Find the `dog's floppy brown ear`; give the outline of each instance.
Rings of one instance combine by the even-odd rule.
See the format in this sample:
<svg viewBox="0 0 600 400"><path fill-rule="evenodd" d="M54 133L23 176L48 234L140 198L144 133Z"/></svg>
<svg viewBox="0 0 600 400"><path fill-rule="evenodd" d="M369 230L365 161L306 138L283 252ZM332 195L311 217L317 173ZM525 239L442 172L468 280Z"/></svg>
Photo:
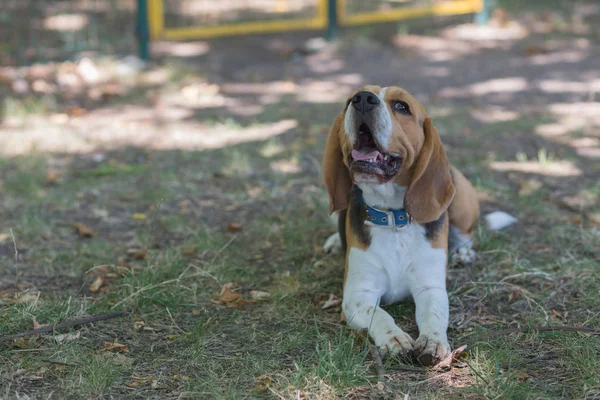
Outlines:
<svg viewBox="0 0 600 400"><path fill-rule="evenodd" d="M340 143L340 137L343 132L344 115L340 114L335 120L330 130L325 149L322 167L324 181L330 197L330 202L329 213L344 209L348 207L349 195L351 189L352 183L347 166L343 163L343 155Z"/></svg>
<svg viewBox="0 0 600 400"><path fill-rule="evenodd" d="M423 147L417 159L411 179L405 197L405 208L410 216L420 223L426 223L438 220L447 209L454 198L455 189L450 172L450 167L440 138L437 130L430 118L426 118L423 126L425 138Z"/></svg>

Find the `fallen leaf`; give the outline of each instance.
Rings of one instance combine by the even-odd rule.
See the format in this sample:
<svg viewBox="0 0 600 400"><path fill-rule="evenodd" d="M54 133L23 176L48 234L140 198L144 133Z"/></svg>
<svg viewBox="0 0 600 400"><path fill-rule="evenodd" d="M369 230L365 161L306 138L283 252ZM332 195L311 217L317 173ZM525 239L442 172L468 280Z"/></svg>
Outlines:
<svg viewBox="0 0 600 400"><path fill-rule="evenodd" d="M114 342L105 342L104 345L104 349L105 351L116 352L126 353L129 351L127 346L116 341Z"/></svg>
<svg viewBox="0 0 600 400"><path fill-rule="evenodd" d="M184 256L189 256L187 257L194 255L196 252L196 248L192 248L194 247L190 248L186 248L183 253Z"/></svg>
<svg viewBox="0 0 600 400"><path fill-rule="evenodd" d="M108 284L108 283L104 277L100 276L96 278L96 279L90 286L90 291L93 293L97 293L101 288L102 287Z"/></svg>
<svg viewBox="0 0 600 400"><path fill-rule="evenodd" d="M515 375L519 381L524 381L529 379L529 374L528 372L523 370L518 370Z"/></svg>
<svg viewBox="0 0 600 400"><path fill-rule="evenodd" d="M167 338L168 340L172 341L176 339L178 337L175 335L168 335Z"/></svg>
<svg viewBox="0 0 600 400"><path fill-rule="evenodd" d="M77 333L69 333L61 334L54 336L54 340L58 343L67 342L71 341L76 340L81 337L80 336L80 331L75 332Z"/></svg>
<svg viewBox="0 0 600 400"><path fill-rule="evenodd" d="M239 307L243 305L251 303L251 301L244 300L242 295L238 292L234 291L235 283L231 282L223 285L218 300L214 303L226 305L226 306L232 308Z"/></svg>
<svg viewBox="0 0 600 400"><path fill-rule="evenodd" d="M265 390L272 384L272 380L269 376L265 375L262 375L256 378L256 384L255 386L256 390Z"/></svg>
<svg viewBox="0 0 600 400"><path fill-rule="evenodd" d="M9 238L11 238L11 235L7 233L0 233L0 243L2 243L6 241L8 241Z"/></svg>
<svg viewBox="0 0 600 400"><path fill-rule="evenodd" d="M156 389L158 388L158 384L157 379L156 381L155 379L151 381L151 387L152 389Z"/></svg>
<svg viewBox="0 0 600 400"><path fill-rule="evenodd" d="M242 229L242 225L240 224L235 223L231 223L227 225L227 232L232 233L240 231Z"/></svg>
<svg viewBox="0 0 600 400"><path fill-rule="evenodd" d="M126 366L130 366L134 364L134 359L131 357L126 356L118 352L114 353L109 353L112 357L112 363L116 365ZM122 352L126 352L128 351L124 351Z"/></svg>
<svg viewBox="0 0 600 400"><path fill-rule="evenodd" d="M147 249L143 248L132 248L127 250L127 254L131 257L136 260L144 260L148 258L148 256Z"/></svg>
<svg viewBox="0 0 600 400"><path fill-rule="evenodd" d="M523 49L523 54L526 56L530 56L547 53L547 49L544 48L540 46L535 45L531 45L526 47Z"/></svg>
<svg viewBox="0 0 600 400"><path fill-rule="evenodd" d="M270 293L263 291L255 290L251 290L250 292L250 296L252 300L259 301L266 300L270 298L271 297Z"/></svg>
<svg viewBox="0 0 600 400"><path fill-rule="evenodd" d="M34 342L30 342L22 338L18 338L11 343L10 346L15 349L27 349L38 348L39 346L38 344Z"/></svg>
<svg viewBox="0 0 600 400"><path fill-rule="evenodd" d="M24 375L28 372L27 371L26 369L18 369L12 373L12 376L15 377Z"/></svg>
<svg viewBox="0 0 600 400"><path fill-rule="evenodd" d="M145 326L145 322L143 321L135 321L133 326L135 330L138 330Z"/></svg>
<svg viewBox="0 0 600 400"><path fill-rule="evenodd" d="M32 374L28 376L28 379L42 379L44 374L47 372L47 368L43 367L41 368Z"/></svg>
<svg viewBox="0 0 600 400"><path fill-rule="evenodd" d="M201 312L200 311L196 309L192 309L191 311L191 315L194 316L200 316L201 314Z"/></svg>
<svg viewBox="0 0 600 400"><path fill-rule="evenodd" d="M600 212L596 213L590 213L586 214L586 218L595 225L598 226L600 226ZM1 239L0 241L1 243Z"/></svg>
<svg viewBox="0 0 600 400"><path fill-rule="evenodd" d="M67 370L67 365L55 365L54 368L55 371L61 373L65 373Z"/></svg>
<svg viewBox="0 0 600 400"><path fill-rule="evenodd" d="M563 315L559 312L554 309L552 309L551 312L553 317L560 319L563 319Z"/></svg>
<svg viewBox="0 0 600 400"><path fill-rule="evenodd" d="M72 117L78 117L86 114L87 112L86 110L82 108L77 106L72 106L74 107L70 107L67 111L67 114Z"/></svg>
<svg viewBox="0 0 600 400"><path fill-rule="evenodd" d="M236 204L230 204L225 207L225 211L234 211L238 209L240 207Z"/></svg>
<svg viewBox="0 0 600 400"><path fill-rule="evenodd" d="M140 220L138 221L146 220L148 218L146 214L140 213L136 213L132 214L131 218L135 220Z"/></svg>
<svg viewBox="0 0 600 400"><path fill-rule="evenodd" d="M83 237L90 238L98 235L97 234L96 232L95 232L90 228L84 224L80 223L76 223L74 227L77 234Z"/></svg>
<svg viewBox="0 0 600 400"><path fill-rule="evenodd" d="M508 298L508 302L510 302L514 300L518 297L519 297L520 293L518 291L515 291L511 292Z"/></svg>
<svg viewBox="0 0 600 400"><path fill-rule="evenodd" d="M223 286L219 296L219 300L225 304L234 303L239 301L242 299L242 295L240 293L236 292L233 291L234 284L233 283L229 283L224 285Z"/></svg>
<svg viewBox="0 0 600 400"><path fill-rule="evenodd" d="M339 306L342 303L343 299L338 297L333 294L330 294L328 300L323 304L322 309L323 310L324 310Z"/></svg>
<svg viewBox="0 0 600 400"><path fill-rule="evenodd" d="M34 331L36 329L42 328L46 326L48 326L48 324L39 324L35 316L33 316L33 327Z"/></svg>
<svg viewBox="0 0 600 400"><path fill-rule="evenodd" d="M49 185L53 185L59 183L61 178L61 174L57 171L53 170L51 170L47 172L47 173L44 180L45 184Z"/></svg>
<svg viewBox="0 0 600 400"><path fill-rule="evenodd" d="M40 293L38 292L34 292L28 291L23 293L17 294L17 303L22 303L20 304L28 303L32 302L38 299Z"/></svg>
<svg viewBox="0 0 600 400"><path fill-rule="evenodd" d="M453 350L451 354L443 360L442 360L436 365L434 367L435 370L439 370L450 367L459 367L462 365L461 360L467 359L470 357L466 351L468 345L463 345Z"/></svg>
<svg viewBox="0 0 600 400"><path fill-rule="evenodd" d="M529 196L539 190L542 186L542 182L538 180L534 179L527 179L519 181L519 190L518 192L519 196Z"/></svg>
<svg viewBox="0 0 600 400"><path fill-rule="evenodd" d="M598 203L598 195L588 190L582 190L577 193L573 195L563 197L562 200L563 204L569 208L575 211L584 211L596 206Z"/></svg>

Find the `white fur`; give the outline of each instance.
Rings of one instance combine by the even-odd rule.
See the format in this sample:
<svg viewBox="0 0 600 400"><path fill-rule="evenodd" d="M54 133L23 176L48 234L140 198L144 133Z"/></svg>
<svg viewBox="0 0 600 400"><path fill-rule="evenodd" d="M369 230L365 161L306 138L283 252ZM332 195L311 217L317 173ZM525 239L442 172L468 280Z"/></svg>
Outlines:
<svg viewBox="0 0 600 400"><path fill-rule="evenodd" d="M391 182L387 182L382 184L363 183L359 182L359 186L363 192L363 197L367 204L379 208L387 209L388 208L399 209L404 207L404 199L407 187L401 186Z"/></svg>
<svg viewBox="0 0 600 400"><path fill-rule="evenodd" d="M336 254L341 253L342 249L342 245L341 238L339 233L334 233L328 237L324 245L323 244L323 248L326 254Z"/></svg>
<svg viewBox="0 0 600 400"><path fill-rule="evenodd" d="M358 126L356 126L355 121L354 113L356 112L350 101L347 107L344 119L344 127L345 133L348 137L351 143L354 144L358 134Z"/></svg>
<svg viewBox="0 0 600 400"><path fill-rule="evenodd" d="M382 353L408 353L414 349L417 353L430 355L442 359L451 351L446 334L449 310L446 288L446 249L434 249L427 238L425 229L417 224L412 224L398 231L381 227L370 227L371 237L371 246L365 251L355 248L350 249L348 257L348 273L344 289L343 310L348 324L355 329L367 329L371 337ZM378 305L396 302L411 296L416 303L416 319L419 330L419 337L416 342L396 325L392 317ZM396 193L406 188L394 187L390 184L376 188L366 184L361 186L366 201L371 204L378 195L384 201L377 206L384 207L398 207L397 199L404 196L382 197L382 193Z"/></svg>
<svg viewBox="0 0 600 400"><path fill-rule="evenodd" d="M468 264L474 262L476 259L476 254L472 248L473 243L470 235L461 233L458 227L451 224L449 228L449 254L451 254L454 261L461 264Z"/></svg>
<svg viewBox="0 0 600 400"><path fill-rule="evenodd" d="M500 211L495 211L484 216L486 222L489 229L493 231L497 231L502 229L518 221L516 218L504 212Z"/></svg>
<svg viewBox="0 0 600 400"><path fill-rule="evenodd" d="M382 88L378 94L373 93L378 96L381 103L379 107L374 108L372 112L378 114L372 119L375 121L373 126L371 126L371 130L375 139L381 146L383 151L387 152L389 143L392 135L392 118L390 114L390 111L386 104L385 97L386 88ZM346 110L344 121L344 131L353 145L358 133L358 128L355 123L355 115L356 111L351 102L349 103Z"/></svg>

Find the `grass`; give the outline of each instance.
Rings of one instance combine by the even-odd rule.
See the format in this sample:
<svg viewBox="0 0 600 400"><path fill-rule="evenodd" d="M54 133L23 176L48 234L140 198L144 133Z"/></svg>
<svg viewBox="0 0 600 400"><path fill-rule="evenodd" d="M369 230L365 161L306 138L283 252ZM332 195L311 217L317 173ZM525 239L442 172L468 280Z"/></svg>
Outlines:
<svg viewBox="0 0 600 400"><path fill-rule="evenodd" d="M41 154L2 163L5 200L3 226L13 228L22 259L13 261L11 240L3 239L1 265L20 292L42 287L49 289L21 303L6 296L0 309L0 331L6 335L31 329L33 316L41 323L54 323L87 315L123 309L131 313L128 317L78 329L81 337L59 343L50 335L17 341L0 349L1 381L8 393L48 394L52 391L62 397L116 396L218 398L315 396L321 398L352 396L376 398L398 392L421 398L436 398L442 392L447 398L586 398L600 393L597 354L600 343L594 336L561 332L517 335L477 341L479 335L515 326L534 326L550 324L599 327L600 318L594 310L600 276L596 256L600 238L580 225L558 223L565 214L542 194L520 197L502 175L488 172L478 181L481 189L495 194L498 202L509 205L522 221L515 230L492 234L481 227L476 238L480 259L468 268L451 269L449 286L452 314L450 337L454 347L469 343L469 355L464 368L440 375L426 371L402 371L403 360L386 360L389 377L385 386L378 386L365 334L356 335L338 321L338 314L319 309L330 292L341 296L342 257L324 257L319 246L332 229L326 217L326 198L311 164L303 163L308 148L301 137L289 137L213 153L233 156L212 158L207 152L186 153L184 162L178 152L156 152L145 165L128 164L124 153L113 153L118 169L73 163L59 184L44 183L45 168L54 156ZM214 304L222 285L233 281L247 299L252 289L270 292L270 299L236 308ZM389 305L388 309L407 331L416 333L412 304ZM301 172L287 175L264 168L270 161L291 158L300 160ZM70 225L83 221L99 234L91 238L78 237ZM208 182L191 178L202 165L221 176ZM126 343L128 354L104 352L104 342ZM104 276L108 284L98 293L89 293L89 285L98 276ZM181 200L190 197L199 204L210 194L213 201L181 208ZM66 281L40 282L39 275L65 276ZM241 223L241 232L226 232L227 223ZM138 222L130 216L143 212L148 219ZM90 204L81 201L88 192L95 191ZM506 123L498 125L497 137L505 132ZM144 249L138 260L131 249ZM493 128L475 140L486 140ZM485 168L485 157L476 168Z"/></svg>
<svg viewBox="0 0 600 400"><path fill-rule="evenodd" d="M297 119L298 128L272 138L210 150L155 150L131 148L104 152L101 161L84 154L34 153L0 160L0 335L32 330L34 316L41 325L116 311L128 311L128 316L67 331L70 336L44 335L0 343L0 398L208 398L212 399L275 398L331 399L335 398L508 399L597 398L600 394L600 338L580 332L534 332L486 338L490 334L510 328L558 325L600 328L598 308L600 238L584 212L563 207L555 192L575 193L583 189L600 195L600 187L591 173L576 178L493 170L493 161L536 162L544 166L567 159L585 171L597 171L596 165L576 154L572 148L532 135L538 125L557 122L549 114L537 119L523 114L510 121L483 123L472 116L469 106L442 104L434 120L449 147L449 159L471 179L483 197L484 212L500 209L519 217L519 224L495 234L480 226L474 237L479 258L472 266L450 266L448 284L451 312L449 336L453 348L468 344L468 357L443 372L425 369L403 359L385 359L385 383L380 383L365 333L352 331L339 320L339 311L321 309L330 294L342 296L343 256L325 256L321 246L333 229L327 216L327 198L319 176L326 131L340 103L302 104L287 94L255 116L243 117L222 110L195 115L210 129L224 127L243 135L244 129L287 119ZM11 113L23 118L56 111L57 105L40 98L38 103L5 103ZM397 323L412 335L417 335L412 302L385 306ZM230 282L248 303L231 308L219 301L221 289ZM183 66L168 84L164 91L179 90L179 83L194 78ZM520 183L528 178L541 181L541 188L520 196ZM84 224L96 234L86 238L75 231L74 224ZM105 345L116 342L127 346L127 352L106 351ZM253 291L268 292L268 299L253 300ZM143 102L143 94L116 103ZM90 286L100 277L105 281L97 291ZM48 179L50 171L58 171L59 180ZM16 261L11 229L20 255Z"/></svg>

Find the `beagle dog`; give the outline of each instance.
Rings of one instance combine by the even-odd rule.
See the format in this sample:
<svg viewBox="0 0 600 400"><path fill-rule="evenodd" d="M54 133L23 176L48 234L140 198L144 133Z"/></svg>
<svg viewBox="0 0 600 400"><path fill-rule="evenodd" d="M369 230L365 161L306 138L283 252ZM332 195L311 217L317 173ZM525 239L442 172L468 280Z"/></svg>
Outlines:
<svg viewBox="0 0 600 400"><path fill-rule="evenodd" d="M347 324L356 329L366 329L382 355L413 354L422 364L433 365L449 356L451 350L447 337L449 309L446 281L448 251L455 251L461 261L472 261L471 236L479 217L478 197L474 188L461 172L450 166L438 132L422 105L404 89L397 87L366 86L348 99L342 113L336 117L327 140L323 163L323 174L330 201L330 214L338 219L338 232L327 240L325 248L328 252L340 245L346 252L342 312ZM393 303L409 297L414 298L419 337L415 340L398 326L394 320L380 305Z"/></svg>

